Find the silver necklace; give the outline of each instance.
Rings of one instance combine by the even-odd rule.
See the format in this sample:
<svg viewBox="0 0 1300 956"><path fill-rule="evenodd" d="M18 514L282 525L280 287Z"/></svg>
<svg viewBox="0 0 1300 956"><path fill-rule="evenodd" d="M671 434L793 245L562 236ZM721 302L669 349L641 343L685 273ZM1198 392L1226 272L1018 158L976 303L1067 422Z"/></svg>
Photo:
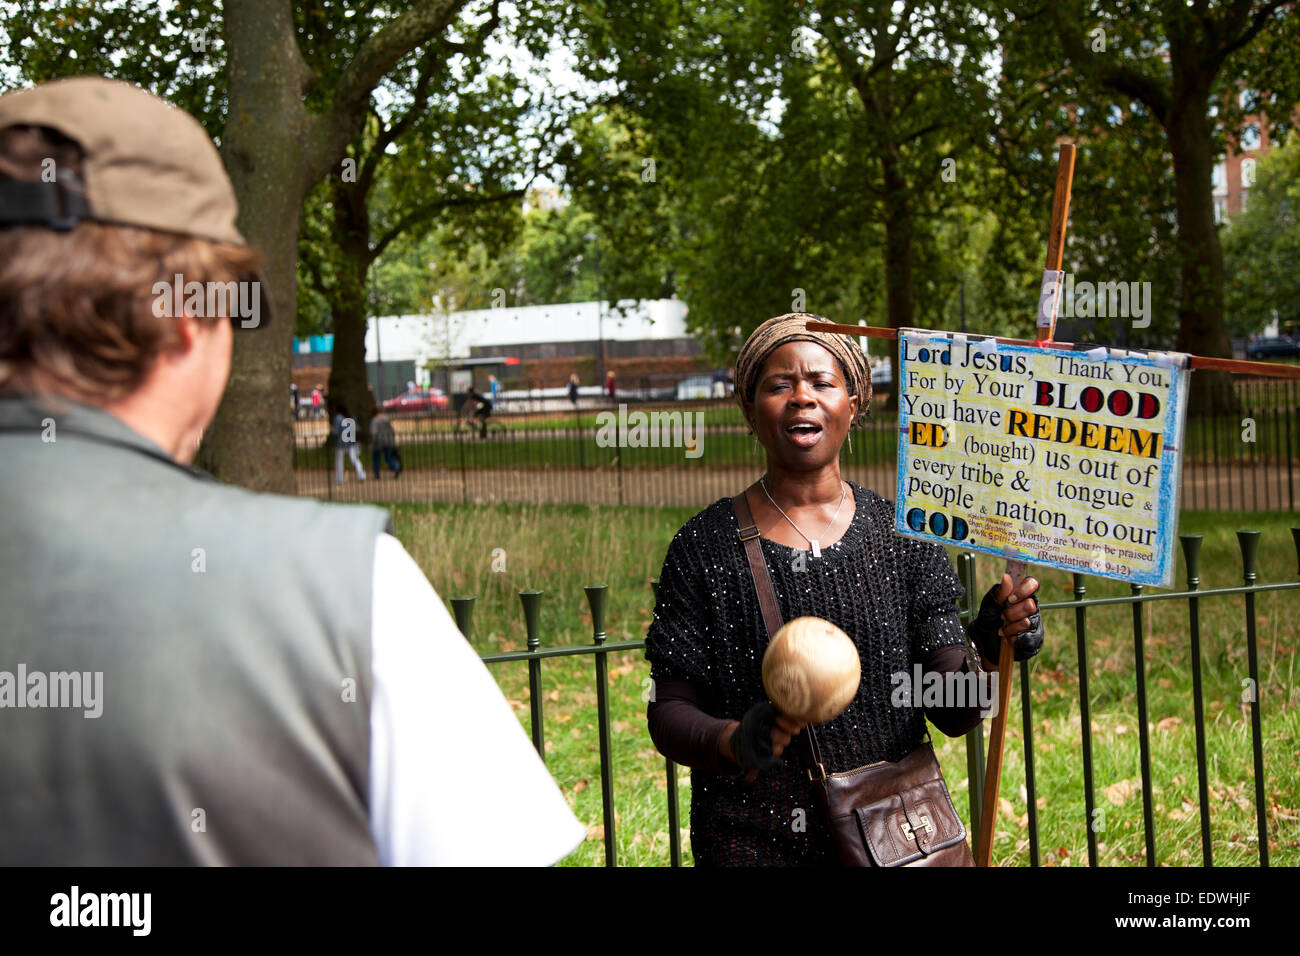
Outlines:
<svg viewBox="0 0 1300 956"><path fill-rule="evenodd" d="M760 478L760 485L769 501L793 528L803 537L808 540L812 550L812 554L815 559L821 557L820 540L834 524L842 507L846 494L846 487L841 480L841 497L838 505L829 523L815 539L808 536L791 520L774 500L766 488L765 475Z"/></svg>

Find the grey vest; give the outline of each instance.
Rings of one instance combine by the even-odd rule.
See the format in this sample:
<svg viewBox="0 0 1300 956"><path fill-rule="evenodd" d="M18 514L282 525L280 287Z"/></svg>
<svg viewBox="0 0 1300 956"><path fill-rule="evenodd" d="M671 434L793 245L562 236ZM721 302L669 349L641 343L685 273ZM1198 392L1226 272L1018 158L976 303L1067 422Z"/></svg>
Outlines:
<svg viewBox="0 0 1300 956"><path fill-rule="evenodd" d="M384 511L253 493L198 477L167 461L161 449L103 411L63 401L54 411L25 398L0 397L0 864L377 864L368 822L372 563L376 536L390 525Z"/></svg>

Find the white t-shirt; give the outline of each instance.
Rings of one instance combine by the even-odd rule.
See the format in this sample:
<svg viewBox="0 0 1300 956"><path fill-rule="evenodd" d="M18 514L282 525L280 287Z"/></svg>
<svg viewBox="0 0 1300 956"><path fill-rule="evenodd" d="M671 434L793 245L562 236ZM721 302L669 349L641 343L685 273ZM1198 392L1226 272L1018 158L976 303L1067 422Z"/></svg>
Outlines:
<svg viewBox="0 0 1300 956"><path fill-rule="evenodd" d="M370 822L382 865L549 865L568 855L585 837L585 828L575 817L485 665L465 639L423 573L395 537L384 533L377 539L373 572Z"/></svg>

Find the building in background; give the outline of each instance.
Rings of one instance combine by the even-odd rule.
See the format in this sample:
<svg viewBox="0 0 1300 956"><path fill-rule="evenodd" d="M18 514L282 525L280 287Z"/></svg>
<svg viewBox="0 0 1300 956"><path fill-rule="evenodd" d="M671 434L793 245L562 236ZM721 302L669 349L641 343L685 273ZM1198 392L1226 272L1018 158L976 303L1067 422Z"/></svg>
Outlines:
<svg viewBox="0 0 1300 956"><path fill-rule="evenodd" d="M369 322L365 342L368 380L381 400L403 393L409 381L451 392L462 391L468 373L476 386L487 387L488 376L495 373L505 391L564 390L572 374L577 374L584 394L600 387L607 371L614 370L621 389L633 394L674 388L680 382L712 371L698 344L685 328L686 303L673 299L622 302L623 310L616 310L611 303L590 302L380 317ZM309 391L312 384L328 380L333 336L295 340L294 383Z"/></svg>
<svg viewBox="0 0 1300 956"><path fill-rule="evenodd" d="M1267 118L1261 114L1251 114L1246 117L1247 123L1239 142L1230 134L1223 157L1214 166L1212 177L1215 218L1216 223L1225 223L1247 208L1250 188L1255 182L1257 162L1282 143L1269 137ZM1243 108L1253 94L1250 90L1243 90L1238 94ZM1300 108L1292 114L1292 122L1300 121Z"/></svg>

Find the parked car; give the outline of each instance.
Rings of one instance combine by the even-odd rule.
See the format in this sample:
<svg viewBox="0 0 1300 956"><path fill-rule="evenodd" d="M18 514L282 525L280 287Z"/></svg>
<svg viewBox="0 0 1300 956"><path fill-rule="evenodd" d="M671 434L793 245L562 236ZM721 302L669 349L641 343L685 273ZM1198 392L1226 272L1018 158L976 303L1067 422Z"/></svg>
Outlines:
<svg viewBox="0 0 1300 956"><path fill-rule="evenodd" d="M381 404L385 411L392 413L437 411L446 410L449 405L449 399L440 389L434 388L425 389L417 388L385 401Z"/></svg>
<svg viewBox="0 0 1300 956"><path fill-rule="evenodd" d="M1300 342L1285 335L1275 337L1262 337L1248 343L1246 349L1247 359L1262 359L1300 355Z"/></svg>
<svg viewBox="0 0 1300 956"><path fill-rule="evenodd" d="M712 378L708 375L701 375L687 378L679 382L675 388L675 397L677 401L704 399L710 398L712 394Z"/></svg>
<svg viewBox="0 0 1300 956"><path fill-rule="evenodd" d="M871 366L871 379L873 389L878 388L882 388L892 384L892 361L888 359L882 359Z"/></svg>

